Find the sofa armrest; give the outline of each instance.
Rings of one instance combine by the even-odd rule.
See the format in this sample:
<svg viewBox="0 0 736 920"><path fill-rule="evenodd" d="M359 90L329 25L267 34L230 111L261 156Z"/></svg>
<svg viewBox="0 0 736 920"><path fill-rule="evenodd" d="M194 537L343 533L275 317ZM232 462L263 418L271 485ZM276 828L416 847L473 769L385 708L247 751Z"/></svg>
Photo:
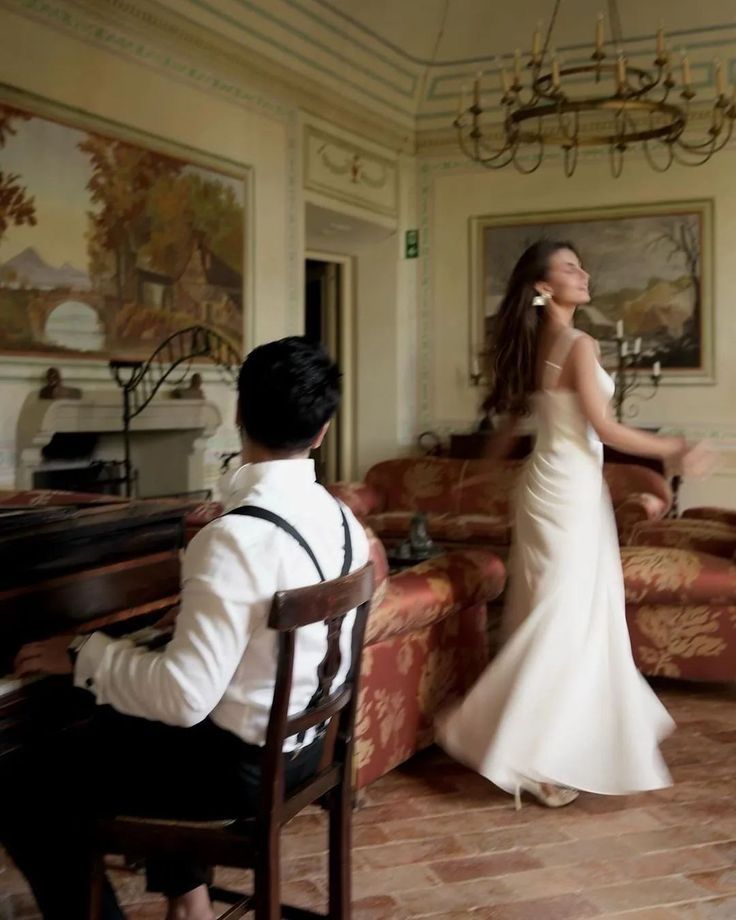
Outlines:
<svg viewBox="0 0 736 920"><path fill-rule="evenodd" d="M700 507L692 507L683 511L681 516L683 519L707 521L717 523L721 523L729 526L736 527L736 510L717 507L705 506Z"/></svg>
<svg viewBox="0 0 736 920"><path fill-rule="evenodd" d="M651 546L675 548L708 554L728 559L732 558L736 549L736 528L715 522L698 519L680 519L640 522L633 527L628 543L631 546Z"/></svg>
<svg viewBox="0 0 736 920"><path fill-rule="evenodd" d="M631 542L632 532L637 525L643 522L660 521L668 511L669 506L661 497L650 493L636 493L628 496L621 502L613 507L620 540L623 545Z"/></svg>
<svg viewBox="0 0 736 920"><path fill-rule="evenodd" d="M330 493L349 507L356 517L363 519L369 515L383 511L386 505L386 496L381 490L364 482L336 482L326 487Z"/></svg>
<svg viewBox="0 0 736 920"><path fill-rule="evenodd" d="M733 606L736 602L736 566L732 561L703 553L679 549L642 546L622 547L621 554L626 600L627 605L641 606L663 605L667 606L722 605Z"/></svg>
<svg viewBox="0 0 736 920"><path fill-rule="evenodd" d="M629 464L605 462L603 466L603 474L608 486L614 506L618 507L626 501L629 497L644 494L653 496L660 500L664 509L663 513L667 513L672 506L673 496L671 487L667 479L661 474L652 469L636 464Z"/></svg>
<svg viewBox="0 0 736 920"><path fill-rule="evenodd" d="M390 637L415 631L466 608L491 601L501 593L504 587L506 574L504 565L499 557L487 550L463 550L449 553L396 574L388 579L384 596L371 611L367 625L366 644L373 644Z"/></svg>

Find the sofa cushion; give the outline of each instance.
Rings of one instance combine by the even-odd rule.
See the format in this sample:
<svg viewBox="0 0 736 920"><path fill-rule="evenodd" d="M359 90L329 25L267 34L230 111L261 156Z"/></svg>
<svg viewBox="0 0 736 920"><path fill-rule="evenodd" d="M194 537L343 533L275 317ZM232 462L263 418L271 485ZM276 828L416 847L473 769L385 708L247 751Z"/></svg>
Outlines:
<svg viewBox="0 0 736 920"><path fill-rule="evenodd" d="M493 601L503 591L506 575L505 566L497 555L487 550L474 549L450 552L399 572L387 580L385 595L378 602L375 597L366 630L366 641L368 645L389 637L408 633L454 614L468 607Z"/></svg>
<svg viewBox="0 0 736 920"><path fill-rule="evenodd" d="M427 513L427 526L430 537L437 542L459 542L500 545L507 545L510 539L510 525L508 517L480 514ZM388 511L379 514L369 515L364 522L383 539L393 540L404 539L408 536L412 519L416 511Z"/></svg>
<svg viewBox="0 0 736 920"><path fill-rule="evenodd" d="M365 479L366 483L383 494L385 509L444 513L457 513L459 501L459 493L457 489L458 475L465 462L455 460L432 458L403 458L377 463L367 473Z"/></svg>
<svg viewBox="0 0 736 920"><path fill-rule="evenodd" d="M694 518L643 522L634 526L628 542L632 545L642 545L677 548L705 553L731 559L736 551L736 527L713 521Z"/></svg>

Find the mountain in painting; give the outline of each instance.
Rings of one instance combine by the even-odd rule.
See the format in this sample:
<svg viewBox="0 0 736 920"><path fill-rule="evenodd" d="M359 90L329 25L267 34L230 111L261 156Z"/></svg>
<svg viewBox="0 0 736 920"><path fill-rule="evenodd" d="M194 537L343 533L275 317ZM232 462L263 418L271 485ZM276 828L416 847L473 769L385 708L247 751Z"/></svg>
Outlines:
<svg viewBox="0 0 736 920"><path fill-rule="evenodd" d="M34 247L28 247L15 256L0 265L0 285L16 288L28 288L40 290L51 290L57 288L68 288L79 291L89 290L92 285L87 274L66 262L60 268L47 264Z"/></svg>

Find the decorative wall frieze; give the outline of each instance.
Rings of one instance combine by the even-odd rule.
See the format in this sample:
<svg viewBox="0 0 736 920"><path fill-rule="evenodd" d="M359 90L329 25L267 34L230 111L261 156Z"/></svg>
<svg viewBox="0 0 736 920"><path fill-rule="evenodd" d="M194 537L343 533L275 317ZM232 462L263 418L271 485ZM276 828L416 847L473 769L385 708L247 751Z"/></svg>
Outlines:
<svg viewBox="0 0 736 920"><path fill-rule="evenodd" d="M367 210L389 216L396 216L398 209L398 170L396 162L380 156L368 149L323 131L311 125L306 125L304 133L304 187L339 200L361 206Z"/></svg>

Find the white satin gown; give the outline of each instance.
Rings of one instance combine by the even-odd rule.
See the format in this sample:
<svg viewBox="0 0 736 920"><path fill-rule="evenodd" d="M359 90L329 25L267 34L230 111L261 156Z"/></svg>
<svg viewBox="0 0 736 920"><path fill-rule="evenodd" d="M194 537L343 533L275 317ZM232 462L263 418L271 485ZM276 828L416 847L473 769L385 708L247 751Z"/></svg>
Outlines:
<svg viewBox="0 0 736 920"><path fill-rule="evenodd" d="M509 563L509 591L504 617L505 645L459 706L439 716L436 740L450 755L510 793L524 777L601 794L622 794L665 787L672 782L657 744L675 725L634 664L626 623L623 581L615 520L602 472L603 447L581 410L576 393L552 388L577 333L571 329L556 342L547 364L543 389L534 396L538 431L536 445L522 475L515 508L514 542ZM600 387L610 399L615 386L609 375L599 366Z"/></svg>

